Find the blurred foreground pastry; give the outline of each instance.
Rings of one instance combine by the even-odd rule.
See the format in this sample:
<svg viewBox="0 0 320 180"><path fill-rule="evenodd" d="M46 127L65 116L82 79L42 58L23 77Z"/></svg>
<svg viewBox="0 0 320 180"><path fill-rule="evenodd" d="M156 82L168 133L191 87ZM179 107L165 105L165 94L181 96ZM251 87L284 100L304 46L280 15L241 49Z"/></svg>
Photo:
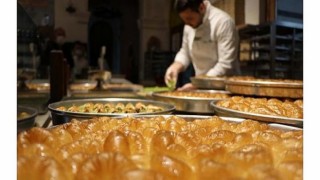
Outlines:
<svg viewBox="0 0 320 180"><path fill-rule="evenodd" d="M225 121L216 116L204 119L196 119L192 121L176 116L165 117L160 116L152 117L136 117L116 118L104 117L81 121L73 120L69 123L46 129L36 127L18 134L17 141L17 171L19 180L26 179L144 179L247 179L302 179L303 161L303 130L286 130L276 129L265 124L250 120L245 120L241 123Z"/></svg>

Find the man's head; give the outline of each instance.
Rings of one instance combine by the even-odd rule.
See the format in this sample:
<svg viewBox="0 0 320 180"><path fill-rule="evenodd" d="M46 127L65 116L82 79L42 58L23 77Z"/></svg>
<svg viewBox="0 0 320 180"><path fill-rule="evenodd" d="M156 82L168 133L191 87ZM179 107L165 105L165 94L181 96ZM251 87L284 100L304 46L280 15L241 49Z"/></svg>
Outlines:
<svg viewBox="0 0 320 180"><path fill-rule="evenodd" d="M195 28L199 27L202 23L203 17L205 13L206 9L205 4L204 6L203 0L176 0L175 5L175 9L179 14L180 18L182 19L184 23L191 26L191 27Z"/></svg>

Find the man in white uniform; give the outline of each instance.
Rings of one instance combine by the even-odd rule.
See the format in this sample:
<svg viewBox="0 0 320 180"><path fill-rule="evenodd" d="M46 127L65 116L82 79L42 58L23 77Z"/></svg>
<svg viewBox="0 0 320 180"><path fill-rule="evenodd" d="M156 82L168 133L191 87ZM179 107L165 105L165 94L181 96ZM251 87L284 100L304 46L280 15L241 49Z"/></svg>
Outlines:
<svg viewBox="0 0 320 180"><path fill-rule="evenodd" d="M178 74L186 69L192 61L195 71L195 75L222 76L229 76L239 74L239 66L237 58L238 48L238 34L233 19L228 14L213 6L211 4L208 0L176 0L175 8L178 12L180 17L185 24L183 33L182 46L178 53L176 55L173 63L168 68L165 75L165 81L168 85L170 81L177 81ZM190 82L177 89L178 90L189 90L196 89Z"/></svg>

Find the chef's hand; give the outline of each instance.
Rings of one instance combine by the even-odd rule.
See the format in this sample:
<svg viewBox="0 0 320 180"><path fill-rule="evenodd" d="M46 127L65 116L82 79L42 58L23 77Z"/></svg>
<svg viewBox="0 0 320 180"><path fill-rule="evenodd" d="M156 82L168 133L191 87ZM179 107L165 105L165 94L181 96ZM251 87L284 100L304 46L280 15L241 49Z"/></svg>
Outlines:
<svg viewBox="0 0 320 180"><path fill-rule="evenodd" d="M177 82L178 74L183 70L183 66L182 64L178 62L173 62L175 63L172 63L166 71L166 73L164 79L167 86L171 85L170 84L170 82Z"/></svg>
<svg viewBox="0 0 320 180"><path fill-rule="evenodd" d="M181 87L176 90L178 91L183 91L196 90L197 89L192 83L188 83L186 84Z"/></svg>

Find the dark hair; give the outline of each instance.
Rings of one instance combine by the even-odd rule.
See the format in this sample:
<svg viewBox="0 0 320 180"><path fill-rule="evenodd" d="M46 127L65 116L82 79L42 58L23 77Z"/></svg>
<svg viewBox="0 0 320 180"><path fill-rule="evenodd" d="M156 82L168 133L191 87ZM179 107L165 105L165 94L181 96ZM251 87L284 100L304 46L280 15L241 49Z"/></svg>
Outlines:
<svg viewBox="0 0 320 180"><path fill-rule="evenodd" d="M179 13L189 8L193 11L198 12L199 10L199 8L200 4L204 1L202 0L175 0L174 9Z"/></svg>

